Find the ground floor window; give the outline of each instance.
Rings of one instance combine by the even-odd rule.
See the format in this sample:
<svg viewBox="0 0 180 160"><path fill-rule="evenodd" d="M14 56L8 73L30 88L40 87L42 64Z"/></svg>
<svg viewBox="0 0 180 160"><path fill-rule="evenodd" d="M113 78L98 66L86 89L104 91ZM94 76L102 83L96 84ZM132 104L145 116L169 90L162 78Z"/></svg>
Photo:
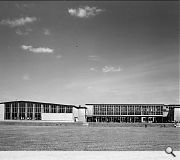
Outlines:
<svg viewBox="0 0 180 160"><path fill-rule="evenodd" d="M41 113L35 113L35 120L41 120Z"/></svg>
<svg viewBox="0 0 180 160"><path fill-rule="evenodd" d="M10 120L10 113L5 113L5 118L6 120Z"/></svg>
<svg viewBox="0 0 180 160"><path fill-rule="evenodd" d="M108 122L119 123L138 123L142 122L153 123L161 123L163 122L163 118L161 117L149 117L133 116L94 116L90 117L87 117L87 122L105 122L110 123Z"/></svg>
<svg viewBox="0 0 180 160"><path fill-rule="evenodd" d="M32 120L33 118L33 113L27 113L27 120Z"/></svg>
<svg viewBox="0 0 180 160"><path fill-rule="evenodd" d="M18 114L16 113L12 113L12 118L13 120L17 120L18 118Z"/></svg>
<svg viewBox="0 0 180 160"><path fill-rule="evenodd" d="M19 113L19 119L21 120L25 120L25 112L23 113Z"/></svg>

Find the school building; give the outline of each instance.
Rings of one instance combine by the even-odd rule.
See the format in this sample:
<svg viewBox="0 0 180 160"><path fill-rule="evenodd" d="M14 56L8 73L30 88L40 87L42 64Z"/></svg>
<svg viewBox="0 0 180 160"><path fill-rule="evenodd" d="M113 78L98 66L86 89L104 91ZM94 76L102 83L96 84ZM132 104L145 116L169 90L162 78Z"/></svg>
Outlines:
<svg viewBox="0 0 180 160"><path fill-rule="evenodd" d="M12 101L8 102L4 102L0 103L0 121L7 121L12 120L10 121L22 120L37 121L64 122L99 122L128 123L146 122L151 123L163 123L180 122L180 105L176 105L154 104L85 104L84 107L72 105L59 104L28 101Z"/></svg>

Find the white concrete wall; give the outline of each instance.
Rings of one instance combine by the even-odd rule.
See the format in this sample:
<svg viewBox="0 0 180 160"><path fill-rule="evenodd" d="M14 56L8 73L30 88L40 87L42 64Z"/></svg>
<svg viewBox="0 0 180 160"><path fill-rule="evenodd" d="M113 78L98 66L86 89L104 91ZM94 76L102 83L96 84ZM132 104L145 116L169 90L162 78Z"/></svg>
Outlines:
<svg viewBox="0 0 180 160"><path fill-rule="evenodd" d="M68 122L74 122L74 118L73 113L42 113L42 120L49 121L53 121Z"/></svg>
<svg viewBox="0 0 180 160"><path fill-rule="evenodd" d="M4 111L5 105L4 104L0 104L0 121L3 121L4 119Z"/></svg>
<svg viewBox="0 0 180 160"><path fill-rule="evenodd" d="M78 109L74 107L73 108L73 113L74 117L78 117Z"/></svg>
<svg viewBox="0 0 180 160"><path fill-rule="evenodd" d="M78 109L78 120L81 122L86 122L85 113L86 109L85 111L85 108L80 108L82 109Z"/></svg>
<svg viewBox="0 0 180 160"><path fill-rule="evenodd" d="M89 116L93 115L93 105L86 105L87 109L87 116Z"/></svg>
<svg viewBox="0 0 180 160"><path fill-rule="evenodd" d="M180 108L174 108L174 121L176 121L180 122Z"/></svg>

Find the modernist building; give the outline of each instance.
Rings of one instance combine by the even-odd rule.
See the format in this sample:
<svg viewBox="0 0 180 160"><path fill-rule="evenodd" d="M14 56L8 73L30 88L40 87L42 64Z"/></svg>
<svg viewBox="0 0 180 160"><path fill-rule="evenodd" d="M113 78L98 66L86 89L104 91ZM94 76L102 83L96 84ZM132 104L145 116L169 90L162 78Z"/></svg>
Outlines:
<svg viewBox="0 0 180 160"><path fill-rule="evenodd" d="M0 121L7 120L33 120L52 121L70 122L81 121L85 122L85 108L83 107L79 107L72 105L55 104L49 103L36 102L28 101L10 101L12 102L8 102L0 103Z"/></svg>
<svg viewBox="0 0 180 160"><path fill-rule="evenodd" d="M180 113L180 105L174 105L154 104L86 104L87 112L87 122L131 122L129 123L141 122L158 123L167 122L180 121L180 116L179 118L178 113Z"/></svg>
<svg viewBox="0 0 180 160"><path fill-rule="evenodd" d="M55 104L51 103L47 103L27 101L13 101L9 102L0 103L0 121L17 120L36 120L47 121L70 122L79 122L77 121L84 122L115 122L119 123L124 122L129 123L144 122L153 123L172 122L176 121L180 122L180 105L175 105L153 104L86 104L85 107L78 107L74 105Z"/></svg>

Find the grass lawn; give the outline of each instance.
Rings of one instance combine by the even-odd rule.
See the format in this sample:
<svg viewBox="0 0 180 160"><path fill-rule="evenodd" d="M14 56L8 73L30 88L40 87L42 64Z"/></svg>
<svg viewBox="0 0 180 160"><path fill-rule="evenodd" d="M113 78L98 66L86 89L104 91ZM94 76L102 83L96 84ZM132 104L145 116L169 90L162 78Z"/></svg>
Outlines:
<svg viewBox="0 0 180 160"><path fill-rule="evenodd" d="M28 151L65 151L164 151L167 146L170 146L176 150L180 151L180 128L169 128L151 127L147 128L139 127L104 127L70 126L27 126L5 125L0 125L0 151L17 151L21 150Z"/></svg>

